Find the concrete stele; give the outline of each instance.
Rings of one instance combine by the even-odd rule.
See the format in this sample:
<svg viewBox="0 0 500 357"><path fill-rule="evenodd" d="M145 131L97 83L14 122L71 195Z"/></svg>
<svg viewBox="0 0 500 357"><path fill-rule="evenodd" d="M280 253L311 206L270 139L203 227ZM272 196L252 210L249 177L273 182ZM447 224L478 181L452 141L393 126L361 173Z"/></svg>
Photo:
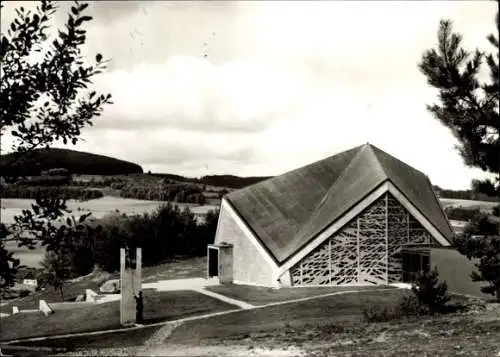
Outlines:
<svg viewBox="0 0 500 357"><path fill-rule="evenodd" d="M120 321L122 326L133 324L136 322L136 306L135 297L141 289L141 277L142 255L142 249L137 247L135 253L136 257L135 262L135 267L130 267L126 266L126 248L120 248L120 286L121 290L120 311Z"/></svg>
<svg viewBox="0 0 500 357"><path fill-rule="evenodd" d="M85 301L88 302L95 303L97 299L98 294L92 290L90 289L86 289L85 294Z"/></svg>
<svg viewBox="0 0 500 357"><path fill-rule="evenodd" d="M53 311L45 300L39 300L39 310L41 311L47 316L53 313L55 311Z"/></svg>

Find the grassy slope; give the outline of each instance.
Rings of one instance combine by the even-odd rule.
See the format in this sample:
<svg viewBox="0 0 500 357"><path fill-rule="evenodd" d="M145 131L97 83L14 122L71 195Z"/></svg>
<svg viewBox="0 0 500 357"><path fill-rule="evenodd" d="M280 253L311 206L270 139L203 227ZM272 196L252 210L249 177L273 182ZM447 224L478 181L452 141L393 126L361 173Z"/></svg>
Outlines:
<svg viewBox="0 0 500 357"><path fill-rule="evenodd" d="M206 269L206 258L191 258L183 260L170 262L151 267L143 267L142 272L144 283L161 280L199 277ZM108 273L100 273L98 274L81 278L76 281L70 282L64 287L64 292L66 300L75 298L80 294L84 294L86 289L92 289L97 292L101 284L106 280L119 278L119 273L110 274ZM34 309L38 308L39 300L43 299L49 302L60 302L61 298L58 292L49 287L44 291L38 291L24 298L6 300L7 304L0 307L0 312L11 313L13 305L21 309Z"/></svg>
<svg viewBox="0 0 500 357"><path fill-rule="evenodd" d="M207 287L206 289L235 299L244 301L253 305L261 306L268 304L310 297L345 291L360 290L369 290L385 288L385 287L370 286L358 287L351 286L349 287L314 287L292 288L287 288L277 289L245 285L237 285L225 284L227 285L222 285Z"/></svg>
<svg viewBox="0 0 500 357"><path fill-rule="evenodd" d="M0 340L6 340L57 334L61 334L119 328L120 324L120 310L119 301L58 311L46 317L40 312L7 317L2 319L0 329ZM178 318L234 309L235 307L221 301L193 291L182 291L160 292L153 290L144 290L144 317L145 323L152 323L160 321L174 320Z"/></svg>
<svg viewBox="0 0 500 357"><path fill-rule="evenodd" d="M253 310L244 310L203 320L188 322L179 327L154 350L146 349L158 355L183 355L181 352L194 349L198 351L197 355L205 355L216 348L229 353L220 355L234 355L234 347L251 355L253 350L259 348L283 349L293 345L313 356L391 356L494 356L500 348L500 309L495 312L484 312L477 315L454 314L410 320L401 320L388 323L367 323L363 321L362 308L367 304L382 304L395 302L402 296L410 292L401 290L386 290L331 296L310 301L274 306ZM81 337L35 344L49 346L70 346L82 348L86 355L106 354L131 355L156 332L159 328L150 328L140 331L130 331L108 335L85 338ZM117 349L100 351L92 348L113 347Z"/></svg>
<svg viewBox="0 0 500 357"><path fill-rule="evenodd" d="M266 307L259 309L242 311L238 313L218 316L198 321L189 322L176 329L166 342L171 343L203 343L212 344L214 340L235 339L241 339L253 333L259 333L281 329L287 325L296 326L304 326L308 324L323 324L333 321L353 321L358 323L362 321L362 308L367 304L396 301L403 295L408 294L406 290L389 289L384 291L367 291L359 293L346 294L320 298L302 302Z"/></svg>

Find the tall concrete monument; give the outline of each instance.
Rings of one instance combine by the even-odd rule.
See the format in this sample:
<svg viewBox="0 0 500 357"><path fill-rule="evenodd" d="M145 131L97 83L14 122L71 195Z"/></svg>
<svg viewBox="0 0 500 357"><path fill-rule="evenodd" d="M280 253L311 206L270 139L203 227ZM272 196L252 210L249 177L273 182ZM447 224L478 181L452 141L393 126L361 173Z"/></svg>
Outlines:
<svg viewBox="0 0 500 357"><path fill-rule="evenodd" d="M120 319L121 325L130 325L136 323L136 303L135 298L141 289L141 278L142 256L142 252L141 248L135 248L135 257L132 255L134 251L130 248L120 248L120 288L121 292L120 311Z"/></svg>

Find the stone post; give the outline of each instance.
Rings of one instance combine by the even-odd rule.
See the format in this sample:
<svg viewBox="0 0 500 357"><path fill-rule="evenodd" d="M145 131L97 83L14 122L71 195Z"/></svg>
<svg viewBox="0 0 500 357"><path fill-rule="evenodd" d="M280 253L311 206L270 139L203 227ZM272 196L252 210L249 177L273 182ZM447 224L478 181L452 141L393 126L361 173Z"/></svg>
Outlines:
<svg viewBox="0 0 500 357"><path fill-rule="evenodd" d="M132 256L126 257L126 248L120 248L120 288L121 292L120 309L120 321L121 325L130 325L136 323L136 304L135 297L141 289L141 278L142 252L141 248L136 248L135 256L135 264L129 265L128 262L132 260ZM133 255L132 251L130 251L130 255Z"/></svg>

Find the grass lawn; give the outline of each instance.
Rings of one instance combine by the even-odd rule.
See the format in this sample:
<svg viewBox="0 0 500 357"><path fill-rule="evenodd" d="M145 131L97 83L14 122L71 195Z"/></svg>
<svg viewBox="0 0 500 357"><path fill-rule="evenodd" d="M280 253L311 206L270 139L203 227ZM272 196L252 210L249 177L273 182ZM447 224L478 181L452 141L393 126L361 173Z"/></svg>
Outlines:
<svg viewBox="0 0 500 357"><path fill-rule="evenodd" d="M8 340L40 336L93 331L106 329L119 328L120 322L119 301L65 310L60 310L47 317L41 312L10 316L2 319L0 329L0 340ZM191 291L158 292L154 290L144 290L144 319L146 324L166 320L174 320L179 318L234 309L235 307L208 296Z"/></svg>
<svg viewBox="0 0 500 357"><path fill-rule="evenodd" d="M160 280L176 279L196 277L202 276L206 269L206 257L193 258L178 260L161 264L154 266L142 268L143 283L154 282ZM85 294L85 289L91 289L99 293L99 288L102 283L110 279L115 279L119 278L119 273L100 273L98 274L80 278L74 281L68 282L64 289L65 300L68 301L74 300L79 294ZM39 299L43 299L49 302L62 302L61 295L50 287L43 291L38 291L33 293L26 297L6 301L6 305L0 306L0 312L8 313L12 313L12 307L16 306L20 309L38 309Z"/></svg>
<svg viewBox="0 0 500 357"><path fill-rule="evenodd" d="M228 297L243 301L253 305L259 306L268 304L304 298L344 291L361 290L369 290L385 288L380 286L340 287L316 287L286 288L276 289L246 285L224 284L225 285L210 286L205 288L207 290L224 295ZM390 289L394 287L388 286L387 289Z"/></svg>
<svg viewBox="0 0 500 357"><path fill-rule="evenodd" d="M149 326L144 328L131 330L125 330L107 334L84 336L78 336L67 338L62 338L30 342L28 341L16 344L18 346L33 346L40 347L63 348L71 350L85 346L85 348L115 348L132 347L143 344L156 332L162 327L160 326ZM2 348L2 352L4 352L4 348ZM6 348L5 352L9 352Z"/></svg>
<svg viewBox="0 0 500 357"><path fill-rule="evenodd" d="M212 317L203 320L188 322L177 328L167 340L166 343L213 343L213 340L230 339L239 339L247 337L254 333L262 333L282 329L286 326L303 326L309 324L316 325L333 322L353 322L358 323L363 320L362 311L367 304L397 301L400 297L411 292L406 290L394 289L388 289L384 291L366 291L357 293L337 295L295 303L265 307L253 310L244 310L240 312Z"/></svg>

